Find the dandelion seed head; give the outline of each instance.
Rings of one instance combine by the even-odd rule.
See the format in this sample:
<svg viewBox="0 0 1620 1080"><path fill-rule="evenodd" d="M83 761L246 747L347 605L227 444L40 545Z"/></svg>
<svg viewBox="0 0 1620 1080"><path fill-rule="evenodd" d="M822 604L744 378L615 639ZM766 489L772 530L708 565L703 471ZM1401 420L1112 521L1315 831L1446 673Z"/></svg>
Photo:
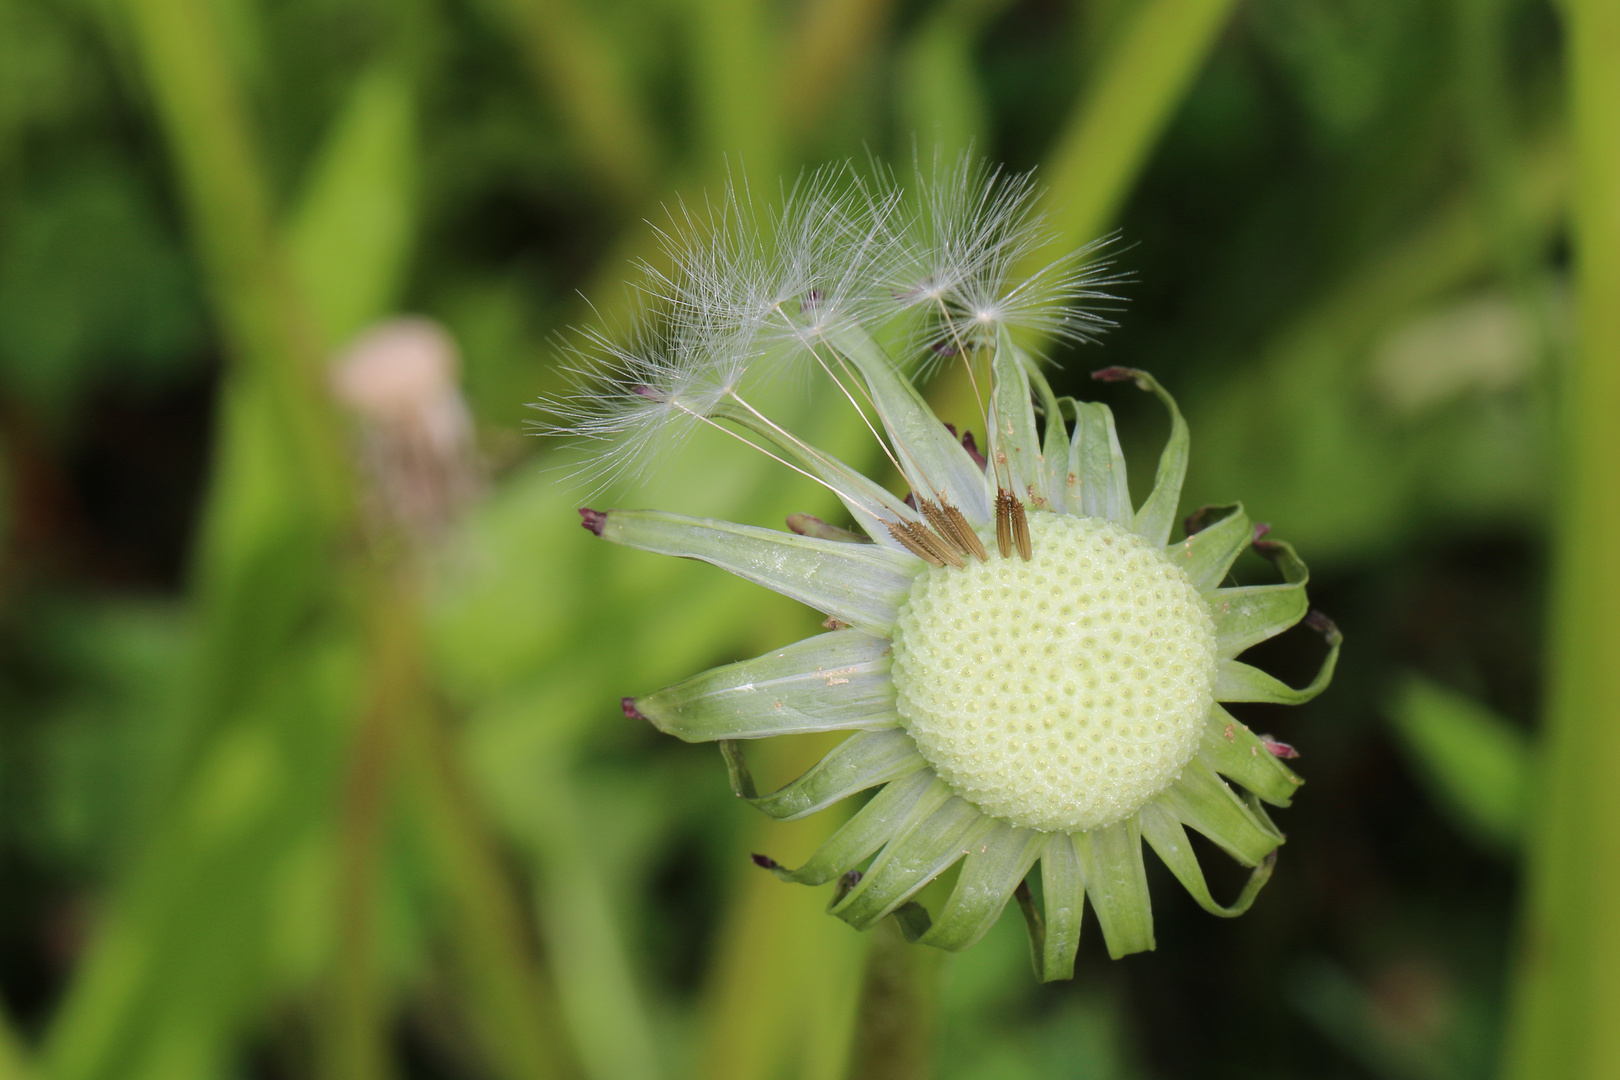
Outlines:
<svg viewBox="0 0 1620 1080"><path fill-rule="evenodd" d="M1283 838L1253 800L1239 800L1223 775L1265 801L1286 806L1299 782L1266 743L1219 708L1219 701L1305 702L1325 688L1338 658L1339 633L1323 621L1331 650L1314 682L1298 691L1235 659L1246 647L1298 623L1307 570L1287 545L1262 544L1286 580L1259 600L1218 585L1232 561L1255 540L1241 506L1186 542L1168 545L1190 434L1174 399L1142 370L1105 368L1161 398L1173 424L1152 495L1135 507L1105 404L1053 408L1054 392L1014 329L1082 339L1107 323L1097 304L1109 279L1084 250L1040 265L1048 241L1031 180L962 160L922 177L909 198L886 175L865 182L847 167L805 175L765 214L743 184L730 184L716 200L672 213L663 254L645 278L649 312L624 335L583 334L570 362L580 391L554 405L555 431L580 437L592 450L579 472L599 480L649 469L699 426L713 425L836 495L860 533L795 513L787 534L662 511L582 510L582 525L609 543L705 560L822 610L828 632L625 702L625 713L689 741L721 741L737 793L778 818L803 814L802 784L763 798L752 787L741 747L749 739L826 730L851 731L823 767L880 789L842 834L798 870L758 855L755 862L792 881L838 884L831 912L865 930L968 852L944 916L918 916L923 942L958 949L995 922L1014 890L1028 914L1036 903L1019 881L1038 858L1045 916L1030 915L1043 980L1072 973L1079 912L1091 896L1113 956L1153 947L1139 844L1146 837L1206 909L1231 916L1251 903ZM912 490L904 498L761 412L796 376L832 381ZM917 360L961 362L980 401L985 450L931 413L904 373ZM1257 870L1233 907L1216 907L1186 846L1185 822ZM1052 440L1071 451L1063 464L1042 456Z"/></svg>

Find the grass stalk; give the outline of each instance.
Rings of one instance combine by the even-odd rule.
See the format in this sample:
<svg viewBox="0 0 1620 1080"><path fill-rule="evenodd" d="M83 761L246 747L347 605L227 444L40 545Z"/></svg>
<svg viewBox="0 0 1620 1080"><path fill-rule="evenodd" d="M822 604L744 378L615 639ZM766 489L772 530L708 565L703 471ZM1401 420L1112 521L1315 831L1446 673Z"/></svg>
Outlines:
<svg viewBox="0 0 1620 1080"><path fill-rule="evenodd" d="M399 718L421 695L417 680L419 649L412 633L415 626L403 590L380 582L373 593L366 695L349 751L339 813L335 944L330 975L331 998L319 1044L321 1074L330 1080L382 1080L391 1073L388 1035L390 1012L379 942L380 904L388 820L398 751Z"/></svg>
<svg viewBox="0 0 1620 1080"><path fill-rule="evenodd" d="M1620 455L1620 263L1620 7L1608 0L1572 0L1564 6L1568 21L1570 113L1574 160L1573 234L1576 264L1577 342L1562 392L1563 474L1554 555L1545 758L1538 820L1533 825L1527 893L1506 1065L1509 1080L1596 1080L1620 1075L1620 920L1620 785L1620 679L1620 562L1611 550L1620 526L1620 488L1613 477Z"/></svg>
<svg viewBox="0 0 1620 1080"><path fill-rule="evenodd" d="M249 706L259 681L333 597L329 549L351 520L354 506L352 469L339 421L322 384L326 354L316 318L300 290L276 230L261 161L216 12L202 0L127 0L126 10L140 66L165 138L229 363L219 409L220 434L192 573L199 625L190 737L194 748L233 712ZM264 594L265 567L273 567L282 580L273 597ZM182 754L182 769L195 765L194 754Z"/></svg>

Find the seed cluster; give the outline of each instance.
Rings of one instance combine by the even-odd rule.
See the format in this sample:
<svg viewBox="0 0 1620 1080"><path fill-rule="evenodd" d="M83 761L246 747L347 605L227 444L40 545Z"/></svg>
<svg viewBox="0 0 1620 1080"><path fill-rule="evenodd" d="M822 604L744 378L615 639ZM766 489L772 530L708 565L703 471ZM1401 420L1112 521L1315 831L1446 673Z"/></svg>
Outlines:
<svg viewBox="0 0 1620 1080"><path fill-rule="evenodd" d="M1205 602L1181 571L1150 543L1110 521L1040 512L1028 517L1034 558L999 558L928 569L916 580L895 632L893 673L900 717L926 759L957 792L991 816L1043 831L1084 831L1124 819L1171 784L1192 757L1211 704L1216 655L1214 627Z"/></svg>

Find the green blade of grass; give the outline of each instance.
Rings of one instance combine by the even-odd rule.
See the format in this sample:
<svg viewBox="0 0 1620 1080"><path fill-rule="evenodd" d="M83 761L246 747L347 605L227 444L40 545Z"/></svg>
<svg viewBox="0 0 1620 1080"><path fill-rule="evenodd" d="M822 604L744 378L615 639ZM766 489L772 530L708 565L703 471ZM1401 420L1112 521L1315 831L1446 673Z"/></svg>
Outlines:
<svg viewBox="0 0 1620 1080"><path fill-rule="evenodd" d="M1030 275L1048 262L1096 239L1130 192L1153 147L1210 52L1233 0L1150 0L1115 34L1101 54L1098 70L1073 107L1041 170L1052 239L1026 256L1016 273ZM939 380L929 396L941 417L974 415L973 396L965 377L954 368L948 378Z"/></svg>
<svg viewBox="0 0 1620 1080"><path fill-rule="evenodd" d="M543 790L535 802L543 807L541 825L532 834L545 849L536 860L540 878L534 902L559 979L559 1005L571 1029L584 1072L592 1080L656 1080L666 1072L660 1065L657 1043L638 982L636 960L616 917L617 898L613 896L586 826L591 817L580 810L593 804L589 789L572 781L565 771L542 779L531 776L528 782Z"/></svg>
<svg viewBox="0 0 1620 1080"><path fill-rule="evenodd" d="M1534 752L1524 731L1472 699L1415 674L1408 673L1387 709L1407 751L1439 802L1463 828L1493 849L1513 853L1523 835Z"/></svg>
<svg viewBox="0 0 1620 1080"><path fill-rule="evenodd" d="M32 1080L35 1074L30 1061L30 1055L22 1039L16 1030L10 1016L0 1014L0 1080Z"/></svg>
<svg viewBox="0 0 1620 1080"><path fill-rule="evenodd" d="M1576 256L1578 320L1575 355L1562 390L1562 500L1555 539L1546 741L1547 753L1537 790L1538 814L1530 836L1528 886L1505 1074L1515 1080L1597 1080L1620 1074L1620 919L1620 787L1614 780L1620 769L1620 622L1620 564L1612 553L1613 537L1620 532L1620 486L1613 475L1620 452L1620 278L1620 6L1609 0L1571 0L1566 4L1574 174L1573 237Z"/></svg>
<svg viewBox="0 0 1620 1080"><path fill-rule="evenodd" d="M289 854L315 827L342 704L329 676L342 640L325 617L332 563L325 546L350 512L347 458L320 386L323 355L317 327L302 304L275 237L263 182L220 34L207 6L190 0L131 0L126 9L137 59L168 141L189 221L232 362L222 401L223 430L196 570L198 651L189 696L190 742L173 797L152 824L126 875L112 886L102 920L45 1038L42 1056L51 1075L66 1078L216 1075L230 1053L233 1034L275 988L266 930Z"/></svg>
<svg viewBox="0 0 1620 1080"><path fill-rule="evenodd" d="M486 0L486 5L516 32L530 71L563 121L587 166L606 182L619 200L633 205L652 187L660 153L652 122L639 102L623 58L574 0Z"/></svg>
<svg viewBox="0 0 1620 1080"><path fill-rule="evenodd" d="M405 773L419 830L433 865L434 885L444 908L443 924L460 993L466 994L464 1020L479 1043L491 1073L503 1080L537 1080L572 1075L563 1029L551 991L528 946L522 912L472 793L466 788L457 752L430 702L405 710L402 736Z"/></svg>
<svg viewBox="0 0 1620 1080"><path fill-rule="evenodd" d="M324 390L325 342L275 233L263 175L228 58L230 54L209 6L194 0L128 0L124 10L136 46L135 54L169 145L182 200L230 361L221 402L221 432L192 574L200 621L191 724L200 734L238 708L269 670L262 657L295 637L322 603L334 565L325 548L353 514L351 469L340 426Z"/></svg>
<svg viewBox="0 0 1620 1080"><path fill-rule="evenodd" d="M1099 236L1124 200L1158 138L1197 75L1233 5L1232 0L1150 0L1144 3L1108 46L1079 108L1072 113L1047 157L1042 177L1049 190L1050 221L1059 239L1046 250L1046 259L1084 244ZM1040 253L1036 253L1028 270L1039 266Z"/></svg>
<svg viewBox="0 0 1620 1080"><path fill-rule="evenodd" d="M762 852L793 866L805 861L847 818L848 807L838 807L795 822L776 822L747 809L746 845L737 844L721 928L706 978L699 1074L714 1080L758 1080L788 1076L798 1080L834 1080L842 1074L859 988L859 963L866 939L826 913L827 890L788 885L748 862L745 852ZM835 734L804 739L768 741L747 750L755 763L784 776L798 775L813 765L840 739Z"/></svg>
<svg viewBox="0 0 1620 1080"><path fill-rule="evenodd" d="M207 6L196 0L128 0L127 9L141 67L170 146L193 236L233 362L264 382L289 462L309 492L310 508L329 529L345 518L351 505L340 432L321 387L325 354L321 338L276 239L262 170L246 124L245 109L227 65L227 54Z"/></svg>
<svg viewBox="0 0 1620 1080"><path fill-rule="evenodd" d="M1454 194L1392 244L1375 250L1272 336L1255 365L1244 365L1190 411L1189 420L1201 448L1190 469L1187 498L1194 505L1218 492L1244 491L1246 503L1258 517L1287 517L1290 536L1321 560L1401 542L1413 501L1425 493L1411 458L1365 403L1365 372L1357 364L1377 337L1404 318L1491 271L1496 255L1475 194L1465 190ZM1561 140L1545 136L1519 151L1520 200L1528 230L1543 240L1554 235L1562 220L1567 198L1567 164ZM1319 497L1324 489L1336 492L1333 500Z"/></svg>
<svg viewBox="0 0 1620 1080"><path fill-rule="evenodd" d="M850 75L872 56L894 4L894 0L817 0L809 5L788 37L790 44L785 62L780 109L781 124L792 138L800 142L813 133L841 91L848 92Z"/></svg>
<svg viewBox="0 0 1620 1080"><path fill-rule="evenodd" d="M899 107L902 130L916 136L920 155L926 157L932 146L947 163L974 146L985 147L989 128L988 106L973 63L973 50L987 23L1006 6L1006 0L956 0L941 6L927 17L904 44L897 60Z"/></svg>
<svg viewBox="0 0 1620 1080"><path fill-rule="evenodd" d="M385 60L360 73L319 154L285 233L287 254L296 279L325 340L339 346L368 323L397 308L408 268L415 229L415 101L411 83L395 65Z"/></svg>
<svg viewBox="0 0 1620 1080"><path fill-rule="evenodd" d="M697 159L697 172L707 176L724 160L773 187L785 157L776 104L779 100L782 43L770 25L771 9L759 0L681 0L688 10L694 65L694 83L702 148Z"/></svg>
<svg viewBox="0 0 1620 1080"><path fill-rule="evenodd" d="M346 662L342 642L328 636L280 656L280 679L257 694L254 705L211 733L184 792L150 830L138 858L112 889L87 951L44 1039L40 1058L47 1074L61 1080L117 1080L144 1076L204 1080L218 1076L233 1055L235 1034L278 988L270 932L290 859L323 819L346 695L329 677Z"/></svg>

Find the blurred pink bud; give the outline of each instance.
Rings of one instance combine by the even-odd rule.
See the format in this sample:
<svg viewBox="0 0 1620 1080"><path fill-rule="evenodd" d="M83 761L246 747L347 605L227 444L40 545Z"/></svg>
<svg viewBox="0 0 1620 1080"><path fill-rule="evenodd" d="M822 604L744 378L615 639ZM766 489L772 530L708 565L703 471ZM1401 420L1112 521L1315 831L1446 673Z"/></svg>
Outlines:
<svg viewBox="0 0 1620 1080"><path fill-rule="evenodd" d="M459 355L453 339L439 324L427 318L406 316L380 322L360 334L338 358L331 375L336 398L359 413L376 418L407 415L458 389Z"/></svg>
<svg viewBox="0 0 1620 1080"><path fill-rule="evenodd" d="M337 359L329 373L333 395L359 420L362 462L376 502L393 523L417 539L431 539L483 490L483 470L477 454L473 424L459 387L460 358L455 342L444 328L428 318L409 316L386 320L361 333Z"/></svg>

